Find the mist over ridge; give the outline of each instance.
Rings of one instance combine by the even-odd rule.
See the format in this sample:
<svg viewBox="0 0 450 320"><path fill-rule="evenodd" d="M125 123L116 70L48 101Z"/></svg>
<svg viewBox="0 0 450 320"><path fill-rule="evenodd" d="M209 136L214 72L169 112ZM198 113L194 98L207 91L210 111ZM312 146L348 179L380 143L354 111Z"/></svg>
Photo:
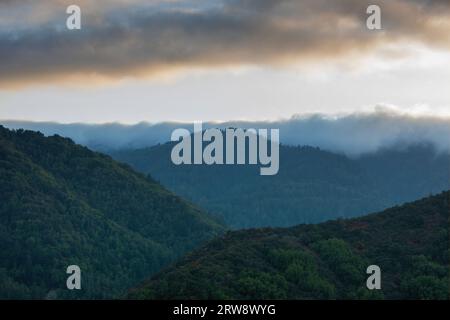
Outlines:
<svg viewBox="0 0 450 320"><path fill-rule="evenodd" d="M438 152L450 152L450 118L431 116L415 116L382 109L377 109L369 113L353 113L345 115L332 117L324 114L294 115L290 119L273 121L245 121L203 122L203 129L215 127L223 129L228 127L247 128L280 128L280 143L288 145L307 145L352 156L374 152L384 148L397 147L405 147L416 144L432 144ZM47 135L52 135L56 134L73 139L75 142L100 151L123 149L132 149L148 147L169 141L171 133L174 129L183 128L193 131L193 124L186 122L169 122L153 123L143 122L132 125L117 123L95 124L77 123L65 124L54 122L38 122L14 120L0 120L0 124L12 129L25 129L39 131Z"/></svg>

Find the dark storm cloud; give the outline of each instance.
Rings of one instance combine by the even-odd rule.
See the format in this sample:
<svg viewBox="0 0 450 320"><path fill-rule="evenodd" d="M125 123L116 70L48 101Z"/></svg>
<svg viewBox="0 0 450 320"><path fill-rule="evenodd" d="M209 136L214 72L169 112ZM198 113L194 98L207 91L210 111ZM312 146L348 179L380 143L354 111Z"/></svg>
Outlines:
<svg viewBox="0 0 450 320"><path fill-rule="evenodd" d="M150 1L128 0L100 1L78 1L83 11L83 28L79 31L70 31L65 28L65 6L77 1L53 0L33 1L8 1L2 0L0 6L0 84L11 85L28 82L57 81L68 79L86 81L88 76L92 80L116 79L128 76L145 76L192 67L208 67L250 64L282 64L319 62L325 58L345 57L348 53L363 54L379 46L401 40L416 42L449 50L450 2L441 0L428 1L424 0L259 0L187 1ZM382 9L384 32L371 32L365 28L366 9L369 4L379 4Z"/></svg>

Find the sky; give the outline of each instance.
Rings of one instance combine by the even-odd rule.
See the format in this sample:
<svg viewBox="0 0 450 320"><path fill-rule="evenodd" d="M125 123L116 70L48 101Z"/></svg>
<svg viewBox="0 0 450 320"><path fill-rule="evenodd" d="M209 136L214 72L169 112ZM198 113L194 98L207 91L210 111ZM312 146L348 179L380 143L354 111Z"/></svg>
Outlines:
<svg viewBox="0 0 450 320"><path fill-rule="evenodd" d="M385 109L393 112L420 117L450 118L450 0L220 0L210 1L78 0L0 0L0 120L51 121L63 123L103 123L116 122L131 124L144 121L152 123L167 121L273 121L311 114L348 115ZM76 3L82 11L82 30L67 30L66 25L66 7ZM368 4L380 5L382 30L369 30L366 26Z"/></svg>

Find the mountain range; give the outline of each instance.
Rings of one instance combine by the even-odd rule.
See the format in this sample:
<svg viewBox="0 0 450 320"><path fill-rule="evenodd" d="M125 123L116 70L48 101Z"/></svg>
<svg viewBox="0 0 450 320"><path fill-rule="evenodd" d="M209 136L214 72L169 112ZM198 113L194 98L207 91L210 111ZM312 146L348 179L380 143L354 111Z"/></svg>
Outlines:
<svg viewBox="0 0 450 320"><path fill-rule="evenodd" d="M406 299L447 299L449 291L449 192L439 192L448 188L448 155L426 144L385 150L353 158L311 147L280 146L280 174L273 176L259 176L259 166L173 166L169 155L173 142L144 149L115 151L112 155L118 160L129 163L141 173L107 155L92 151L60 136L47 137L37 132L22 130L11 131L0 126L0 299L92 299L115 298L161 299ZM368 291L365 285L368 265L379 265L382 275L382 290ZM79 265L82 277L82 290L66 290L66 267L70 265ZM431 194L436 195L400 206L394 205ZM348 218L388 208L382 212L357 218Z"/></svg>

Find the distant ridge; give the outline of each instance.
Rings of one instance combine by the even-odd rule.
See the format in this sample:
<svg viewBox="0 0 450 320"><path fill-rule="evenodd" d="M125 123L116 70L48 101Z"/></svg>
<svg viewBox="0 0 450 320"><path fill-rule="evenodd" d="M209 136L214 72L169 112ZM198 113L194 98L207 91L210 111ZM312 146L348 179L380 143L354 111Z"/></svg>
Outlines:
<svg viewBox="0 0 450 320"><path fill-rule="evenodd" d="M439 151L450 153L450 117L422 116L414 116L383 108L375 108L374 112L359 112L336 116L324 114L317 114L295 115L288 119L273 121L241 121L207 122L203 123L205 129L213 127L222 129L227 127L244 128L272 128L280 130L280 140L282 144L294 146L308 145L320 148L324 150L355 156L401 145L406 146L425 143L430 144ZM153 123L143 122L131 125L116 123L95 124L77 123L65 124L53 122L41 122L6 120L0 120L0 124L12 129L23 128L42 132L47 135L57 134L71 138L78 143L100 151L144 148L169 141L173 130L179 128L192 129L192 122L163 122Z"/></svg>
<svg viewBox="0 0 450 320"><path fill-rule="evenodd" d="M258 165L173 165L170 155L174 143L169 142L154 147L134 150L124 150L110 153L115 159L129 164L138 171L149 174L167 188L219 216L231 227L236 228L275 226L290 226L302 223L315 223L342 217L352 217L384 209L391 206L418 199L450 188L450 154L440 153L430 144L421 144L384 149L377 152L354 158L308 146L292 146L280 145L279 172L273 176L260 177Z"/></svg>

